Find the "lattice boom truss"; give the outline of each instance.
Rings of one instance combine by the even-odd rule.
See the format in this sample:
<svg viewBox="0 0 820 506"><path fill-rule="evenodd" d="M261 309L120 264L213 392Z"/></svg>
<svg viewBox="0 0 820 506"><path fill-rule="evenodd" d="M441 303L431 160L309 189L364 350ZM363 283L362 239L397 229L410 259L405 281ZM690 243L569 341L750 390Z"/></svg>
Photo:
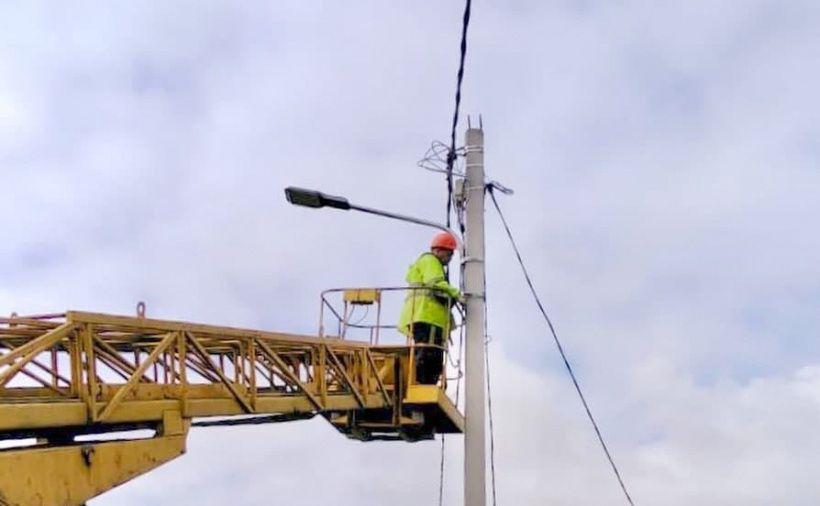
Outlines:
<svg viewBox="0 0 820 506"><path fill-rule="evenodd" d="M411 354L407 347L373 347L363 343L177 322L79 312L0 320L0 438L41 436L56 432L72 435L134 427L155 427L169 410L177 412L184 418L254 414L311 413L336 414L347 411L380 410L394 413L392 424L401 424L402 386L412 381L407 363Z"/></svg>

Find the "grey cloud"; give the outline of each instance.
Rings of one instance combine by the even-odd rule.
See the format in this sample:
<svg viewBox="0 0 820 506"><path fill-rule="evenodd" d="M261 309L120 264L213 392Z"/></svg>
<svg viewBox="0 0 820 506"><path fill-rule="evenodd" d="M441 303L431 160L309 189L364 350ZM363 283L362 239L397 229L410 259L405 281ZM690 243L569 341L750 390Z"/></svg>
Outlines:
<svg viewBox="0 0 820 506"><path fill-rule="evenodd" d="M463 114L484 112L489 173L518 191L501 202L639 502L683 504L718 498L726 504L811 503L810 465L790 468L778 457L794 452L805 465L816 414L814 367L819 244L811 224L817 213L817 7L812 2L682 2L678 3L525 2L477 4L470 36ZM129 313L141 298L154 316L301 332L315 330L319 290L340 285L394 285L428 238L426 231L350 214L315 213L286 206L280 190L290 184L318 187L375 206L443 219L444 180L414 167L430 140L448 135L461 6L428 2L399 7L377 2L242 4L196 2L115 7L92 2L69 9L34 3L0 8L10 27L0 35L0 172L7 194L0 202L4 246L0 252L0 312L81 309ZM488 210L488 280L494 355L502 499L517 504L607 504L618 500L617 489L590 484L611 482L493 214ZM315 482L281 463L309 471L322 451L325 458L314 472L328 482L314 499L403 504L433 503L437 446L356 446L314 422L277 427L194 433L188 457L96 501L100 504L137 504L162 489L178 503L224 502L238 494L247 505L270 500L272 478L284 498L311 505L301 491ZM450 501L458 498L458 439L452 438L447 490ZM801 420L783 428L774 407ZM733 466L740 470L722 483L711 477ZM792 487L759 479L763 469ZM233 469L225 483L218 482L222 465ZM743 445L773 458L759 461ZM793 438L771 436L786 429Z"/></svg>

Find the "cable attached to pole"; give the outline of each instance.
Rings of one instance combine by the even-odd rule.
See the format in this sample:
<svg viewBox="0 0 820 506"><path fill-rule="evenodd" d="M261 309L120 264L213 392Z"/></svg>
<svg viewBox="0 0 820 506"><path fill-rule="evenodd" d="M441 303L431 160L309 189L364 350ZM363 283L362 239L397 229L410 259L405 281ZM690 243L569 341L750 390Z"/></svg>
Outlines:
<svg viewBox="0 0 820 506"><path fill-rule="evenodd" d="M458 406L460 395L461 382L463 377L462 370L462 366L464 347L465 327L462 322L459 332L459 357L457 363L457 371L458 371L455 396L455 406ZM445 463L445 434L441 434L441 443L439 489L438 506L443 506L444 479Z"/></svg>
<svg viewBox="0 0 820 506"><path fill-rule="evenodd" d="M487 191L491 197L511 244L521 268L526 281L538 307L548 326L558 350L588 417L593 427L605 455L624 494L629 504L634 506L633 500L628 492L620 473L604 440L600 430L567 357L553 324L546 311L534 286L510 229L493 192L493 186L487 185Z"/></svg>
<svg viewBox="0 0 820 506"><path fill-rule="evenodd" d="M467 48L467 34L471 12L471 0L466 0L462 24L462 34L460 46L460 60L457 78L457 82L455 98L455 105L451 130L450 147L447 157L447 176L448 193L446 206L447 210L446 223L448 228L450 227L451 217L453 186L453 166L456 159L456 134L459 116L459 111L461 99L461 91L464 73L465 60Z"/></svg>
<svg viewBox="0 0 820 506"><path fill-rule="evenodd" d="M456 149L456 136L461 98L461 91L464 73L465 60L467 47L467 34L471 12L471 0L466 0L462 23L462 33L460 47L459 70L458 68L455 102L451 131L450 146L447 153L446 166L447 193L446 210L446 226L450 229L453 201L453 167L457 158ZM439 506L443 505L443 490L445 459L445 440L442 434L441 445L440 480L439 487ZM456 402L457 406L461 379L460 374L457 385ZM459 216L460 232L464 237L464 224ZM449 278L449 271L445 268L445 275Z"/></svg>
<svg viewBox="0 0 820 506"><path fill-rule="evenodd" d="M493 414L493 409L490 377L489 346L490 339L488 328L488 307L486 275L486 268L484 274L485 297L484 312L484 342L485 364L485 369L487 396L487 402L489 426L490 438L490 456L491 474L492 496L492 502L493 506L497 505L496 471L495 466L495 444Z"/></svg>

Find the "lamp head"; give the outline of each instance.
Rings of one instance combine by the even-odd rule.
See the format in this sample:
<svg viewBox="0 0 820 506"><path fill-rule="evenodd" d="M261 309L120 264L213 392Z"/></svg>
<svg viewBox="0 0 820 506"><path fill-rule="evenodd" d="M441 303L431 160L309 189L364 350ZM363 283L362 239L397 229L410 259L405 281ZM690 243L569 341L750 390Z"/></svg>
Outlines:
<svg viewBox="0 0 820 506"><path fill-rule="evenodd" d="M285 189L286 198L289 202L294 205L313 208L329 207L344 210L350 210L350 205L347 199L337 196L329 195L313 190L294 187L289 187Z"/></svg>

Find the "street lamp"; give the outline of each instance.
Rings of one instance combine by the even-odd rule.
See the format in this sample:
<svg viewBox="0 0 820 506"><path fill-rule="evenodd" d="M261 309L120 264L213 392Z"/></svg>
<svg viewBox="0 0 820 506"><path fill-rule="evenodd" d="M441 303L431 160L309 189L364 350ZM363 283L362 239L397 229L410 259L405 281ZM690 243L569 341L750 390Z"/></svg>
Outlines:
<svg viewBox="0 0 820 506"><path fill-rule="evenodd" d="M295 187L289 187L285 189L286 198L291 204L299 206L314 208L330 207L343 210L349 210L351 207L346 198L329 195L313 190L304 189Z"/></svg>
<svg viewBox="0 0 820 506"><path fill-rule="evenodd" d="M322 193L317 191L291 187L285 189L288 201L295 205L314 208L330 207L343 210L354 210L435 228L449 233L456 239L462 258L465 304L465 361L466 365L465 382L464 481L464 506L486 506L486 500L485 373L484 350L486 337L485 332L485 264L484 211L486 183L484 169L484 130L469 128L466 135L466 164L463 207L466 221L465 246L454 232L444 225L426 220L351 204L347 199ZM492 186L502 191L506 190L492 182Z"/></svg>
<svg viewBox="0 0 820 506"><path fill-rule="evenodd" d="M295 187L287 187L285 191L286 198L291 204L304 207L315 208L319 208L328 207L343 210L354 210L366 213L435 228L450 233L456 240L461 251L462 244L456 233L449 228L441 224L427 220L362 206L351 204L346 198L327 194L314 190Z"/></svg>

